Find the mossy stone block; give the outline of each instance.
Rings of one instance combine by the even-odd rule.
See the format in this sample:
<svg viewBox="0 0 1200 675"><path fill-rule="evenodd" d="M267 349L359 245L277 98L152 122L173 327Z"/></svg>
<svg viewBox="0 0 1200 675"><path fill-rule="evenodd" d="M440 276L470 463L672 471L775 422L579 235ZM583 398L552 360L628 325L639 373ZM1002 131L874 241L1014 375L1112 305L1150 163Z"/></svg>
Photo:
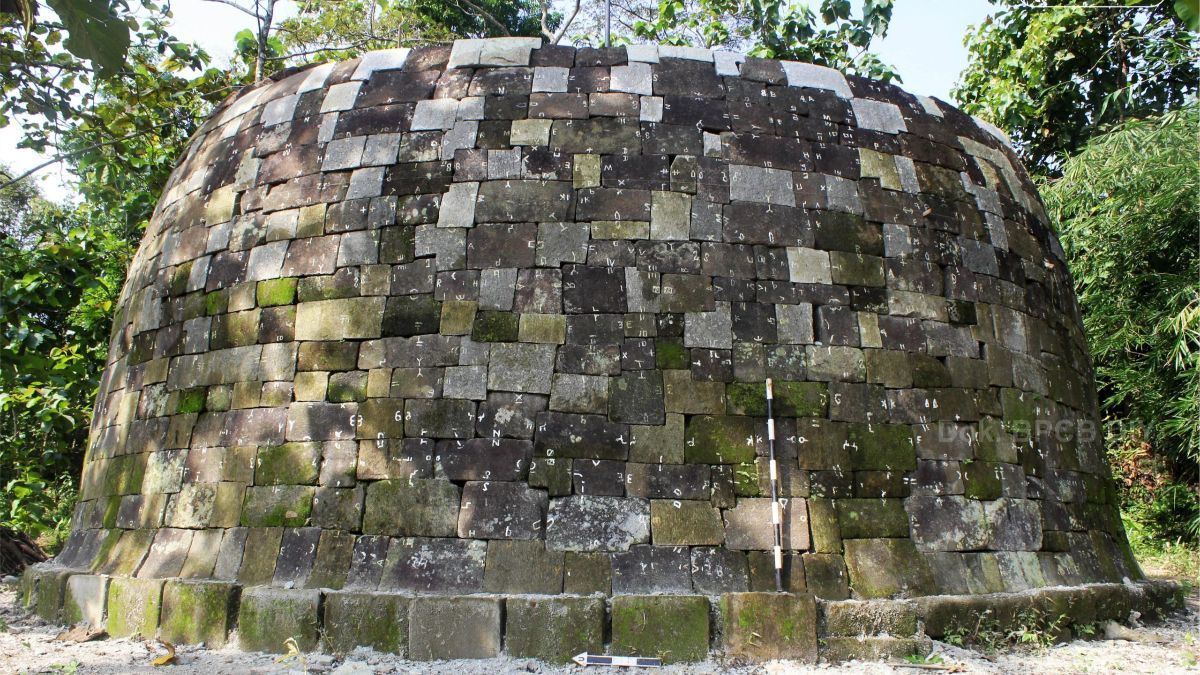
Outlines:
<svg viewBox="0 0 1200 675"><path fill-rule="evenodd" d="M255 484L259 486L274 485L315 485L318 479L321 454L321 444L314 442L292 442L281 445L264 447L258 452L255 470Z"/></svg>
<svg viewBox="0 0 1200 675"><path fill-rule="evenodd" d="M834 664L855 660L859 661L902 660L912 656L921 657L927 656L932 650L932 642L926 638L902 638L887 636L874 636L872 637L829 637L823 639L820 654L823 662Z"/></svg>
<svg viewBox="0 0 1200 675"><path fill-rule="evenodd" d="M806 553L801 556L803 561L807 589L817 597L823 600L843 600L849 598L850 594L845 563L842 555L829 553Z"/></svg>
<svg viewBox="0 0 1200 675"><path fill-rule="evenodd" d="M206 391L204 387L187 389L180 392L177 407L177 413L183 414L203 412L206 399Z"/></svg>
<svg viewBox="0 0 1200 675"><path fill-rule="evenodd" d="M652 541L654 545L664 546L721 545L724 541L724 527L719 510L713 507L709 501L666 500L651 500L651 523Z"/></svg>
<svg viewBox="0 0 1200 675"><path fill-rule="evenodd" d="M103 626L109 578L104 576L75 574L67 579L65 602L63 608L63 622L70 625L83 622L96 627Z"/></svg>
<svg viewBox="0 0 1200 675"><path fill-rule="evenodd" d="M684 370L689 368L688 353L681 338L660 338L655 341L655 355L657 368L661 370Z"/></svg>
<svg viewBox="0 0 1200 675"><path fill-rule="evenodd" d="M310 486L292 485L276 485L272 486L255 486L247 488L241 516L241 525L252 527L300 527L306 524L310 516L315 488Z"/></svg>
<svg viewBox="0 0 1200 675"><path fill-rule="evenodd" d="M42 572L37 566L31 565L26 568L20 578L17 594L17 603L19 607L26 609L31 609L35 606L37 597L37 585Z"/></svg>
<svg viewBox="0 0 1200 675"><path fill-rule="evenodd" d="M847 434L849 444L851 466L842 468L858 470L907 471L916 470L916 456L913 444L913 429L906 425L878 424L853 424L848 427Z"/></svg>
<svg viewBox="0 0 1200 675"><path fill-rule="evenodd" d="M838 522L837 511L834 500L814 497L808 500L808 504L813 550L818 553L842 553L842 537Z"/></svg>
<svg viewBox="0 0 1200 675"><path fill-rule="evenodd" d="M239 648L246 651L259 651L271 653L282 653L287 651L286 641L292 637L301 651L311 651L317 648L320 623L320 591L261 587L244 589L241 598L238 621Z"/></svg>
<svg viewBox="0 0 1200 675"><path fill-rule="evenodd" d="M229 303L229 294L228 289L223 289L208 293L205 297L205 312L207 316L213 316L225 313L228 309Z"/></svg>
<svg viewBox="0 0 1200 675"><path fill-rule="evenodd" d="M762 495L762 483L758 463L753 461L738 464L733 466L734 489L737 497L758 497Z"/></svg>
<svg viewBox="0 0 1200 675"><path fill-rule="evenodd" d="M439 333L443 335L466 335L472 332L473 325L479 302L463 300L447 300L442 303Z"/></svg>
<svg viewBox="0 0 1200 675"><path fill-rule="evenodd" d="M297 279L290 277L261 281L257 284L256 291L257 306L266 307L294 304L296 297Z"/></svg>
<svg viewBox="0 0 1200 675"><path fill-rule="evenodd" d="M1003 495L1002 484L1002 473L1000 465L990 462L975 461L962 463L964 495L970 499L985 500L991 501L999 498Z"/></svg>
<svg viewBox="0 0 1200 675"><path fill-rule="evenodd" d="M547 314L520 314L519 319L519 339L523 342L546 344L565 344L567 330L566 319L565 315Z"/></svg>
<svg viewBox="0 0 1200 675"><path fill-rule="evenodd" d="M273 578L282 541L283 529L278 527L256 528L248 532L237 573L237 580L245 586L270 583Z"/></svg>
<svg viewBox="0 0 1200 675"><path fill-rule="evenodd" d="M67 583L72 573L59 569L38 569L35 573L32 592L29 605L39 617L53 623L59 622L62 618L67 596Z"/></svg>
<svg viewBox="0 0 1200 675"><path fill-rule="evenodd" d="M324 648L336 654L348 653L360 646L369 647L379 652L404 655L407 649L410 597L394 594L340 591L326 593L324 601Z"/></svg>
<svg viewBox="0 0 1200 675"><path fill-rule="evenodd" d="M368 372L358 371L341 372L330 375L327 385L326 397L330 402L341 403L363 401L367 395L367 388Z"/></svg>
<svg viewBox="0 0 1200 675"><path fill-rule="evenodd" d="M383 534L395 536L414 536L453 537L457 535L460 499L460 488L449 481L437 479L398 479L373 482L367 489L364 513L363 530L364 534Z"/></svg>
<svg viewBox="0 0 1200 675"><path fill-rule="evenodd" d="M579 652L601 653L603 649L606 614L605 599L597 597L563 597L542 598L510 598L506 602L505 637L506 651L510 656L520 658L534 658L553 663L569 663Z"/></svg>
<svg viewBox="0 0 1200 675"><path fill-rule="evenodd" d="M891 600L848 600L824 603L822 607L824 634L830 636L855 637L887 634L896 637L912 637L917 634L918 622L917 606L913 601Z"/></svg>
<svg viewBox="0 0 1200 675"><path fill-rule="evenodd" d="M145 638L154 638L159 621L162 601L163 580L116 577L111 580L108 591L106 629L111 637L124 637L139 636Z"/></svg>
<svg viewBox="0 0 1200 675"><path fill-rule="evenodd" d="M755 437L765 436L765 426L754 418L739 416L719 416L697 415L687 423L685 438L685 458L688 463L721 464L739 464L753 461L756 455Z"/></svg>
<svg viewBox="0 0 1200 675"><path fill-rule="evenodd" d="M815 599L810 593L773 593L749 592L725 594L721 598L721 617L723 624L723 639L726 656L733 659L760 662L769 660L786 659L815 664L818 655L817 632L817 608Z"/></svg>
<svg viewBox="0 0 1200 675"><path fill-rule="evenodd" d="M881 598L899 595L914 596L935 593L934 575L926 558L918 552L914 543L909 539L848 539L844 541L845 559L854 596L862 598Z"/></svg>
<svg viewBox="0 0 1200 675"><path fill-rule="evenodd" d="M709 600L702 596L665 596L623 595L614 597L612 603L612 652L618 654L657 657L668 663L704 661L709 651Z"/></svg>
<svg viewBox="0 0 1200 675"><path fill-rule="evenodd" d="M572 473L572 460L568 458L535 458L530 465L528 482L530 487L546 489L551 497L571 494L573 486Z"/></svg>
<svg viewBox="0 0 1200 675"><path fill-rule="evenodd" d="M179 644L203 644L210 648L219 648L225 645L234 620L240 587L231 582L170 580L164 586L160 632L162 639Z"/></svg>
<svg viewBox="0 0 1200 675"><path fill-rule="evenodd" d="M1013 433L1030 434L1039 415L1043 416L1047 414L1045 410L1046 403L1039 395L1017 389L1006 388L1001 390L1000 395L1005 429Z"/></svg>
<svg viewBox="0 0 1200 675"><path fill-rule="evenodd" d="M774 415L784 417L824 417L828 408L828 387L826 383L816 382L773 381L773 398L772 411ZM764 383L758 382L746 383L741 382L726 384L726 397L729 414L765 417L767 413Z"/></svg>
<svg viewBox="0 0 1200 675"><path fill-rule="evenodd" d="M493 540L488 542L484 575L484 591L494 593L521 594L558 594L562 592L564 573L564 555L562 551L547 550L543 540Z"/></svg>
<svg viewBox="0 0 1200 675"><path fill-rule="evenodd" d="M410 612L409 633L410 658L418 661L492 658L499 655L501 646L501 624L504 600L497 598L466 596L454 596L442 597L423 596L412 599Z"/></svg>
<svg viewBox="0 0 1200 675"><path fill-rule="evenodd" d="M988 598L982 596L946 595L920 597L913 600L918 617L922 622L924 633L932 638L940 638L952 632L971 630L984 613L988 611Z"/></svg>
<svg viewBox="0 0 1200 675"><path fill-rule="evenodd" d="M865 539L887 537L908 537L910 532L908 515L905 509L903 499L868 498L836 499L837 525L843 538L850 539Z"/></svg>
<svg viewBox="0 0 1200 675"><path fill-rule="evenodd" d="M475 316L471 333L471 339L476 342L513 342L518 340L519 334L519 315L515 313L498 311L479 311Z"/></svg>
<svg viewBox="0 0 1200 675"><path fill-rule="evenodd" d="M564 558L565 571L563 592L570 594L589 595L597 593L608 596L611 592L611 558L609 554L601 552L577 552L567 551Z"/></svg>

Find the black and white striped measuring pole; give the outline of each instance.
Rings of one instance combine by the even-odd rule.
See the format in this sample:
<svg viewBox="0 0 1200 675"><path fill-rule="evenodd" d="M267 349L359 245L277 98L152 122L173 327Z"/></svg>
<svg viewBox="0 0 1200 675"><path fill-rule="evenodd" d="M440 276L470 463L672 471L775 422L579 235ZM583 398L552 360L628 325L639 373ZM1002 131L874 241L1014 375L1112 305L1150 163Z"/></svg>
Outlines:
<svg viewBox="0 0 1200 675"><path fill-rule="evenodd" d="M778 491L778 469L775 454L775 426L773 416L773 390L772 381L769 377L765 382L766 396L769 461L769 470L771 505L771 516L774 533L774 544L773 551L776 591L783 592L782 577L783 562L782 547L782 506L779 499Z"/></svg>

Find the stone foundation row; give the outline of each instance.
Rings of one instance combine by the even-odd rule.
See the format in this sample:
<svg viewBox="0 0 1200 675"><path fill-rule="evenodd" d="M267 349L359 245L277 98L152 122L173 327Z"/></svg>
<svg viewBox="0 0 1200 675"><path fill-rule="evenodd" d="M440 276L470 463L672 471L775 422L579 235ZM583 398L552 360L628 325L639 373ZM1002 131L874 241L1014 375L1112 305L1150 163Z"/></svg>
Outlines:
<svg viewBox="0 0 1200 675"><path fill-rule="evenodd" d="M82 574L52 566L29 568L22 580L20 603L49 621L103 625L113 637L138 636L212 647L234 644L245 651L283 652L290 637L301 650L346 653L361 645L419 661L507 656L565 663L578 653L660 656L665 662L701 661L716 655L730 662L788 659L807 662L890 658L929 653L932 639L965 634L984 625L996 631L1037 621L1063 639L1109 620L1125 621L1133 610L1149 621L1180 605L1179 585L1162 581L1046 588L1026 592L967 596L928 596L913 599L822 601L807 593L731 593L715 597L699 595L537 596L461 595L418 596L346 590L288 589L213 581L145 579Z"/></svg>

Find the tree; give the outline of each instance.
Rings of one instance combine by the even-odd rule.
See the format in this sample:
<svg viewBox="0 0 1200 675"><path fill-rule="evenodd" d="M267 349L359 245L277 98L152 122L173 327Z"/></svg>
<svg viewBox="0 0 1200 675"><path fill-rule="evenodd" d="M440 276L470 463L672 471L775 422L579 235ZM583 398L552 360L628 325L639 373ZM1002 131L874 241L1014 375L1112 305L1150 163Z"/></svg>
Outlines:
<svg viewBox="0 0 1200 675"><path fill-rule="evenodd" d="M308 0L299 6L299 14L278 24L277 33L282 43L281 53L287 55L289 59L302 62L350 59L370 50L413 46L434 42L442 42L454 39L449 30L432 22L405 2L396 0Z"/></svg>
<svg viewBox="0 0 1200 675"><path fill-rule="evenodd" d="M279 59L296 62L352 59L365 51L451 41L457 38L509 36L543 36L552 42L557 41L566 25L562 16L551 10L548 2L529 0L394 0L307 0L301 4L297 15L280 23L275 30L280 39Z"/></svg>
<svg viewBox="0 0 1200 675"><path fill-rule="evenodd" d="M965 42L971 59L952 95L967 112L978 115L1008 132L1031 171L1056 176L1066 158L1084 146L1091 137L1115 122L1176 109L1196 94L1200 73L1197 68L1197 35L1186 23L1186 1L1178 11L1170 2L1143 3L1127 8L1080 6L1058 0L1041 5L1008 0L991 0L1002 9L966 35Z"/></svg>
<svg viewBox="0 0 1200 675"><path fill-rule="evenodd" d="M82 214L92 223L102 222L120 236L135 244L140 238L167 181L187 143L215 105L242 83L236 73L211 68L188 78L177 61L158 59L156 54L141 47L131 50L124 77L104 80L92 91L92 108L87 116L62 134L61 148L69 157L68 167L78 179L78 192L83 199Z"/></svg>
<svg viewBox="0 0 1200 675"><path fill-rule="evenodd" d="M0 128L17 121L25 133L20 145L41 152L58 150L57 143L63 133L91 115L95 86L99 82L127 76L127 53L133 48L147 50L187 68L204 68L208 56L192 46L178 41L167 33L166 26L171 16L169 10L148 0L135 6L123 0L117 0L109 5L93 0L55 0L49 5L60 12L60 18L39 11L18 15L0 14ZM81 16L79 8L91 8L88 12L97 13L101 5L108 8L103 16Z"/></svg>
<svg viewBox="0 0 1200 675"><path fill-rule="evenodd" d="M45 201L29 183L19 183L0 191L0 211L6 219L0 238L0 495L1 521L32 534L54 533L48 538L51 550L65 535L74 500L74 479L82 460L97 382L105 360L112 311L132 245L106 228L88 225L77 213Z"/></svg>
<svg viewBox="0 0 1200 675"><path fill-rule="evenodd" d="M692 45L710 48L727 47L760 57L805 61L841 70L845 72L885 80L899 79L894 71L868 50L873 39L885 37L890 22L894 0L864 0L857 17L849 0L822 0L818 11L814 11L808 4L782 0L659 0L656 18L635 20L633 28L636 37L653 42Z"/></svg>
<svg viewBox="0 0 1200 675"><path fill-rule="evenodd" d="M1200 133L1200 107L1193 103L1182 110L1143 120L1131 120L1089 141L1080 152L1063 162L1061 178L1050 181L1042 191L1049 212L1057 222L1075 281L1095 364L1102 411L1111 428L1109 446L1135 499L1147 502L1160 487L1169 489L1172 479L1194 483L1200 454L1200 253L1196 252L1200 228L1200 173L1197 169L1196 139ZM1183 487L1167 510L1187 508L1173 517L1154 516L1157 536L1181 536L1187 523L1196 528L1195 496Z"/></svg>

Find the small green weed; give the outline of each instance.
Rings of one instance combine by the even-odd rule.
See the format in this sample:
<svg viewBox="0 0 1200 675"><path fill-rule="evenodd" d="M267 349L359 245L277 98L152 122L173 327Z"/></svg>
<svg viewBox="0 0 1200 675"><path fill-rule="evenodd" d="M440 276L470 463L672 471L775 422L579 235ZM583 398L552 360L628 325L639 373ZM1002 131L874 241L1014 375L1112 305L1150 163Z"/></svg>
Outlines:
<svg viewBox="0 0 1200 675"><path fill-rule="evenodd" d="M1066 615L1049 616L1043 612L1031 609L1021 612L1011 626L1002 626L990 610L983 612L973 626L964 626L956 623L949 626L942 640L949 644L962 647L971 646L989 654L1012 649L1024 649L1038 651L1049 649L1062 634L1067 622Z"/></svg>

